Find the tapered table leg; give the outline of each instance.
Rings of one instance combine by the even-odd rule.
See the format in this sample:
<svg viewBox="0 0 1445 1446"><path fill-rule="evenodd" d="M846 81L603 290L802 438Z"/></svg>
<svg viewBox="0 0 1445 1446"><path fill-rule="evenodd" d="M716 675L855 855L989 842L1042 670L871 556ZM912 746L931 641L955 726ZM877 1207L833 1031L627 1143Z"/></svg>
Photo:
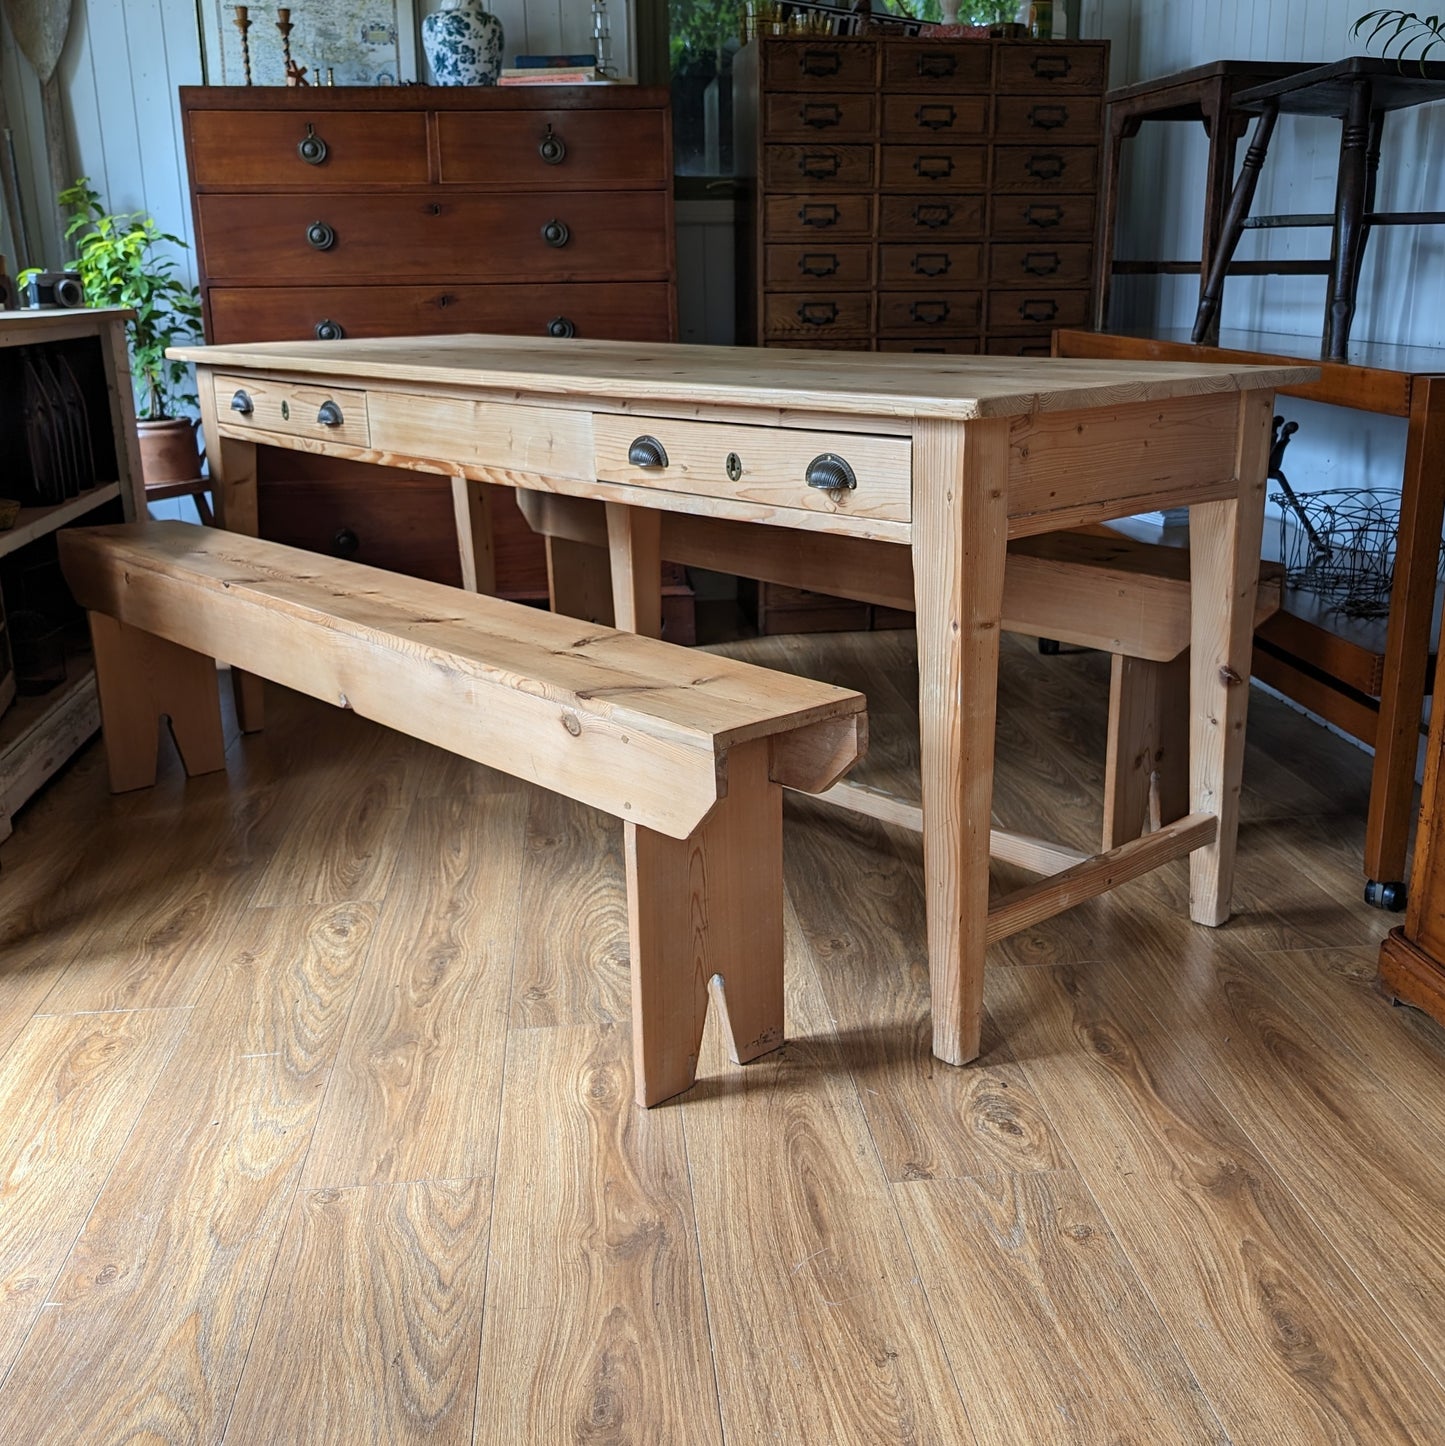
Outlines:
<svg viewBox="0 0 1445 1446"><path fill-rule="evenodd" d="M919 663L919 695L924 853L934 1055L950 1063L964 1064L979 1054L988 909L989 854L997 679L1007 521L1008 420L990 419L964 423L924 422L915 430L913 546Z"/></svg>

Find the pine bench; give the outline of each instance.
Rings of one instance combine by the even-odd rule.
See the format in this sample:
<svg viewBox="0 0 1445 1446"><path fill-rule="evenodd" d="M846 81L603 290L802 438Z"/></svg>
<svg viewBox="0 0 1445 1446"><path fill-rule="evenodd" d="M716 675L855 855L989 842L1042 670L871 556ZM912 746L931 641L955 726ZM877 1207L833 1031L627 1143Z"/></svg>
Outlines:
<svg viewBox="0 0 1445 1446"><path fill-rule="evenodd" d="M855 692L409 577L197 525L164 522L67 530L60 536L63 572L90 619L111 787L119 792L155 782L159 719L166 718L190 775L225 767L215 659L344 708L404 733L606 811L625 821L636 1097L651 1106L692 1084L710 988L717 999L734 1060L742 1064L783 1042L781 788L822 792L850 768L866 747L865 698Z"/></svg>

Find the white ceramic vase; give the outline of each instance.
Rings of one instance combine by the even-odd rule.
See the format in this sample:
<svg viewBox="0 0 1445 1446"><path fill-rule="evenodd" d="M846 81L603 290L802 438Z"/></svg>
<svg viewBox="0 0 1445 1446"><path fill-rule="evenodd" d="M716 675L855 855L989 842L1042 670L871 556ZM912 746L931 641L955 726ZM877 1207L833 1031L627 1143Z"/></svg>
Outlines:
<svg viewBox="0 0 1445 1446"><path fill-rule="evenodd" d="M422 24L423 47L437 84L489 86L497 83L502 66L504 35L501 20L486 11L483 0L443 0L442 8L426 17Z"/></svg>

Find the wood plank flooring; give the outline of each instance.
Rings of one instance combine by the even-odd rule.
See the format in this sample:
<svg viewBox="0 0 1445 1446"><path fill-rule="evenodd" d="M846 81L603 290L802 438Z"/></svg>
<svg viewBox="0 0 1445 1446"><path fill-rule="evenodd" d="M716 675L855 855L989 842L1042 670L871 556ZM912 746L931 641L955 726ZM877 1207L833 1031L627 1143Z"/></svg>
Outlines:
<svg viewBox="0 0 1445 1446"><path fill-rule="evenodd" d="M651 1113L632 1106L621 828L601 815L275 689L266 733L228 742L229 774L187 782L169 755L156 789L112 799L94 746L23 812L0 860L0 1443L48 1443L546 1443L940 1443L1429 1443L1445 1437L1445 1031L1374 992L1375 946L1392 921L1358 901L1368 759L1256 691L1252 701L1235 920L1217 932L1190 925L1183 862L991 949L981 1059L955 1070L930 1057L920 844L914 834L790 799L785 830L788 1046L739 1070L710 1021L697 1087ZM1003 646L996 822L1092 849L1100 828L1108 659ZM875 743L861 781L917 787L916 666L908 633L752 639L721 650L864 689ZM1027 878L1001 865L999 890Z"/></svg>

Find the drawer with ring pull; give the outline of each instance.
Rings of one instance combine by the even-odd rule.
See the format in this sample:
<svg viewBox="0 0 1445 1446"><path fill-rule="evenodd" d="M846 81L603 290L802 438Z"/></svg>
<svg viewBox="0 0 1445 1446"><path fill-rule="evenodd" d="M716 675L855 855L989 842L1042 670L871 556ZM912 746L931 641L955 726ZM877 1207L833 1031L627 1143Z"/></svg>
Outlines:
<svg viewBox="0 0 1445 1446"><path fill-rule="evenodd" d="M583 111L551 110L488 111L440 110L436 114L441 182L508 191L518 187L540 187L549 190L659 186L672 183L659 164L665 152L665 113L660 110L590 109Z"/></svg>
<svg viewBox="0 0 1445 1446"><path fill-rule="evenodd" d="M195 108L188 111L190 169L198 190L316 190L347 186L376 187L425 184L430 179L424 111L333 111L321 108L310 114L252 108L234 111Z"/></svg>
<svg viewBox="0 0 1445 1446"><path fill-rule="evenodd" d="M365 448L371 444L366 392L360 390L318 386L302 382L284 382L218 374L214 377L215 399L220 423L227 428L274 433Z"/></svg>
<svg viewBox="0 0 1445 1446"><path fill-rule="evenodd" d="M852 516L877 521L907 522L911 516L911 442L907 437L850 434L626 415L594 414L597 479L778 508Z"/></svg>

